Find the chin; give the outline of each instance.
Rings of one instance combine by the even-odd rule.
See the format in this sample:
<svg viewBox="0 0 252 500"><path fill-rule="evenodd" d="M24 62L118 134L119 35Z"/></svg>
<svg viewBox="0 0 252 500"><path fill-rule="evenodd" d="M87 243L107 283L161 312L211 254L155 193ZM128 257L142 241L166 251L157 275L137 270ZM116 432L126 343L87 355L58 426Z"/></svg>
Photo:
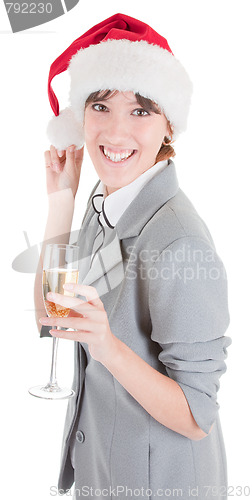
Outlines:
<svg viewBox="0 0 252 500"><path fill-rule="evenodd" d="M119 179L112 178L112 176L104 176L100 178L105 186L106 185L108 189L108 194L109 194L113 191L117 190L129 184L135 180L135 178Z"/></svg>

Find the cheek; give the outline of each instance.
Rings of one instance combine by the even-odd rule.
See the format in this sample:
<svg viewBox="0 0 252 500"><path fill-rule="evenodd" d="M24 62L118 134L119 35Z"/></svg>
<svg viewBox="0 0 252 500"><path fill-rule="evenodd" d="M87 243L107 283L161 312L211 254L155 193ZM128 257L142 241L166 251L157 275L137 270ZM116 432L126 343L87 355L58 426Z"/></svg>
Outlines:
<svg viewBox="0 0 252 500"><path fill-rule="evenodd" d="M153 126L152 127L148 127L146 126L141 130L141 134L139 134L139 139L140 143L144 146L145 149L149 151L153 149L158 151L160 147L164 136L162 128Z"/></svg>
<svg viewBox="0 0 252 500"><path fill-rule="evenodd" d="M149 149L149 150L153 148L159 150L163 140L167 132L167 121L165 116L161 115L153 114L150 120L149 119L145 121L141 122L140 126L136 124L135 132L138 134L139 142Z"/></svg>
<svg viewBox="0 0 252 500"><path fill-rule="evenodd" d="M94 140L97 135L98 131L97 121L94 117L93 114L89 113L88 110L87 110L85 114L84 123L84 128L85 140L87 141L85 142Z"/></svg>
<svg viewBox="0 0 252 500"><path fill-rule="evenodd" d="M150 127L148 123L142 124L137 123L132 126L132 123L130 128L132 136L137 140L138 144L143 146L146 148L150 143L153 136L153 127Z"/></svg>

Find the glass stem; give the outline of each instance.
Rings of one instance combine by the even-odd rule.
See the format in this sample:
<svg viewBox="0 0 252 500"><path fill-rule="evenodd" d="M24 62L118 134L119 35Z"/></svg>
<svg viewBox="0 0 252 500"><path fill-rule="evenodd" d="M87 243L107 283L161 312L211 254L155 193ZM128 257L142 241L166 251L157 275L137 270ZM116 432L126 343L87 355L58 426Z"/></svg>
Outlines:
<svg viewBox="0 0 252 500"><path fill-rule="evenodd" d="M58 343L59 339L55 337L53 337L53 345L52 356L51 369L50 380L48 386L50 386L52 388L58 388L58 385L56 377L56 365L57 361ZM57 329L61 330L61 327L57 327Z"/></svg>

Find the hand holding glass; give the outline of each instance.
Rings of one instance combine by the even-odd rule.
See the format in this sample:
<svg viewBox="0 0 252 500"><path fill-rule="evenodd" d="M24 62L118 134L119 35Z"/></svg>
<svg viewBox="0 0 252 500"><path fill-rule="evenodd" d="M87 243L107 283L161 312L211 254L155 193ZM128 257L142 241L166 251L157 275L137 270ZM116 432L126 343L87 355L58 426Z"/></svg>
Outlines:
<svg viewBox="0 0 252 500"><path fill-rule="evenodd" d="M43 269L43 274L42 289L45 308L49 317L68 317L70 309L61 306L47 300L47 293L50 292L58 293L73 297L74 293L64 290L63 285L66 283L78 283L78 255L79 247L75 245L55 244L46 245ZM46 386L37 386L29 389L29 393L34 396L45 399L65 399L74 396L74 390L65 388L61 389L58 385L56 378L56 365L58 342L58 338L53 337L53 348L51 369L50 380ZM60 330L61 326L56 328Z"/></svg>

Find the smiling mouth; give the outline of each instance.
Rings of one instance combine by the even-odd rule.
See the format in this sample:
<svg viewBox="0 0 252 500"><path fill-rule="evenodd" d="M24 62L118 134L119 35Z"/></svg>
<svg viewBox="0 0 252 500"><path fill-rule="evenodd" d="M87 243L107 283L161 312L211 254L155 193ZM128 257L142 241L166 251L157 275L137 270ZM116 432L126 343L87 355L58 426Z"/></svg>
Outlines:
<svg viewBox="0 0 252 500"><path fill-rule="evenodd" d="M100 146L100 149L105 157L115 163L125 162L127 160L133 156L136 152L137 151L133 149L133 150L126 149L120 152L115 152L104 146Z"/></svg>

